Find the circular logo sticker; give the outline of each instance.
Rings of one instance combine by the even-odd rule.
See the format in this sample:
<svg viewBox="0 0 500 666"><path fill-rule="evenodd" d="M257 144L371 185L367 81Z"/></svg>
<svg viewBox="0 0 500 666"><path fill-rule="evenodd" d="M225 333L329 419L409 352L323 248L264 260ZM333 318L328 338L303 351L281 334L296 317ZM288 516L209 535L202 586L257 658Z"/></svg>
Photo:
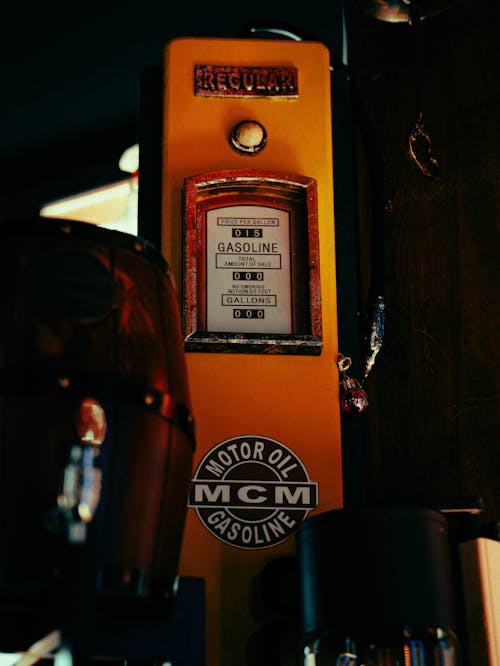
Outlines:
<svg viewBox="0 0 500 666"><path fill-rule="evenodd" d="M240 436L221 442L209 451L200 462L190 485L188 506L194 508L204 526L221 541L233 546L246 549L259 549L274 546L284 541L305 517L309 511L318 505L318 483L310 482L306 469L294 452L278 441L262 436Z"/></svg>

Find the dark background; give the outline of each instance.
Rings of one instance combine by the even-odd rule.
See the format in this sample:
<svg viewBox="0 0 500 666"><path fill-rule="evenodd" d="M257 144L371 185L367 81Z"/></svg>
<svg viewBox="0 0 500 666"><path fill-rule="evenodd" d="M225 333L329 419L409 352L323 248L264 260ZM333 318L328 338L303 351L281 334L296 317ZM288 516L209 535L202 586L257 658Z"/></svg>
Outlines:
<svg viewBox="0 0 500 666"><path fill-rule="evenodd" d="M500 521L500 443L498 435L498 330L499 106L498 46L499 2L459 0L436 4L423 25L422 103L425 124L441 169L437 180L424 176L409 157L404 142L416 115L415 53L413 35L407 23L391 23L373 17L368 10L382 3L360 2L347 6L348 63L338 64L334 80L336 174L335 188L339 275L340 351L354 359L353 375L362 374L360 351L373 269L385 296L387 314L385 342L366 384L371 405L362 417L348 417L344 425L346 501L412 501L460 504L481 497L484 523ZM161 65L164 43L179 36L239 37L248 24L284 25L329 45L335 61L342 59L341 3L333 3L331 17L319 3L178 3L145 2L19 4L4 11L1 29L0 184L0 214L7 217L37 210L45 202L123 178L117 163L123 150L138 140L139 82L143 69Z"/></svg>

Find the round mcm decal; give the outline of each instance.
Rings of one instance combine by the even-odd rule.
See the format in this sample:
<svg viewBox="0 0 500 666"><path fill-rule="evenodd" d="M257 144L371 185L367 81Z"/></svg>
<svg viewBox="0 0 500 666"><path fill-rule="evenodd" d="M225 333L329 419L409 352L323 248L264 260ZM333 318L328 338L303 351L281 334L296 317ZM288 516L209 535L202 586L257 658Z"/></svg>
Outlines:
<svg viewBox="0 0 500 666"><path fill-rule="evenodd" d="M318 483L310 482L306 469L298 457L289 448L277 441L263 436L240 436L221 442L209 451L200 462L190 486L188 506L194 508L204 526L219 539L227 544L244 549L259 549L274 546L285 540L305 517L309 511L318 505Z"/></svg>

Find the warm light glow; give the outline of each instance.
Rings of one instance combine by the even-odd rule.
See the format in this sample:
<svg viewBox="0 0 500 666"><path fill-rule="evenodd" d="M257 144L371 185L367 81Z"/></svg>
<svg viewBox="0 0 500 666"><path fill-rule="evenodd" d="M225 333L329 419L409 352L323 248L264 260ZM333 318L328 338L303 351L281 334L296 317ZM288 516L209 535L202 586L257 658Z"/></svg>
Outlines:
<svg viewBox="0 0 500 666"><path fill-rule="evenodd" d="M107 426L106 417L104 410L99 402L92 398L86 398L81 401L78 414L76 426L80 441L96 445L100 445L104 441Z"/></svg>
<svg viewBox="0 0 500 666"><path fill-rule="evenodd" d="M136 205L132 211L128 210L132 198L137 198L137 193L131 184L131 179L122 181L50 203L41 208L40 213L41 217L64 219L86 222L136 235L137 231Z"/></svg>
<svg viewBox="0 0 500 666"><path fill-rule="evenodd" d="M137 171L139 167L139 147L137 143L124 151L120 158L119 163L119 168L123 171L130 173L133 173Z"/></svg>
<svg viewBox="0 0 500 666"><path fill-rule="evenodd" d="M120 157L119 168L129 175L125 179L48 203L39 210L41 217L64 219L90 223L137 236L138 175L139 151L138 146L134 145L126 149Z"/></svg>
<svg viewBox="0 0 500 666"><path fill-rule="evenodd" d="M12 666L17 663L22 659L23 666L31 666L42 660L46 660L52 657L51 653L59 648L61 644L61 632L58 630L54 630L30 646L26 652L12 653L0 653L0 666Z"/></svg>
<svg viewBox="0 0 500 666"><path fill-rule="evenodd" d="M88 504L84 503L80 503L78 506L78 512L79 516L83 522L88 523L92 520L93 516L93 512Z"/></svg>
<svg viewBox="0 0 500 666"><path fill-rule="evenodd" d="M42 216L53 217L64 216L75 211L93 207L97 205L120 200L127 197L130 189L128 180L83 193L72 197L65 198L51 204L44 206L41 210Z"/></svg>

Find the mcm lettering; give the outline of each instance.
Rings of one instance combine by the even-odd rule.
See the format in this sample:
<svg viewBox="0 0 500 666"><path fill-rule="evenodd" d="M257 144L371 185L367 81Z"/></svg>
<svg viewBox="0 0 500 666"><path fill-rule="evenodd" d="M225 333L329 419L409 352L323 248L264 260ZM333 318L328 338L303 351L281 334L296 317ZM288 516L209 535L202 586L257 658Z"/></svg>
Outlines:
<svg viewBox="0 0 500 666"><path fill-rule="evenodd" d="M310 509L317 506L317 484L308 482L289 482L285 484L278 482L243 481L229 480L222 481L194 480L191 484L189 493L188 506L193 507L219 507L280 509L284 508L303 509Z"/></svg>

